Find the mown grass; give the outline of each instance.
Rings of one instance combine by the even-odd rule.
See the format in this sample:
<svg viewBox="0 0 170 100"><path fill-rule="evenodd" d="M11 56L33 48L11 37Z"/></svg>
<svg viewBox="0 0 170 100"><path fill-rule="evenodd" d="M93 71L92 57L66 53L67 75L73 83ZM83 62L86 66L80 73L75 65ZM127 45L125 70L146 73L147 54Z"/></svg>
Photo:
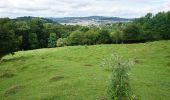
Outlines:
<svg viewBox="0 0 170 100"><path fill-rule="evenodd" d="M113 53L117 53L125 57L134 59L136 64L132 69L130 75L132 91L140 100L169 100L170 90L170 41L159 41L157 42L146 43L136 44L123 44L103 45L87 46L63 47L59 48L43 49L27 51L21 51L17 52L14 56L9 55L4 57L0 64L0 100L97 100L106 99L106 91L110 72L105 70L100 66L102 59L109 56Z"/></svg>

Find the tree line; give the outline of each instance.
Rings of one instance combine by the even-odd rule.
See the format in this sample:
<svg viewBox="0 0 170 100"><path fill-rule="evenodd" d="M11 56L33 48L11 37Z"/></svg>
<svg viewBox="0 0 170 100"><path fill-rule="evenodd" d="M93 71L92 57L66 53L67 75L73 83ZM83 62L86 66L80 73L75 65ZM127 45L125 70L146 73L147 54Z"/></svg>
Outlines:
<svg viewBox="0 0 170 100"><path fill-rule="evenodd" d="M9 53L14 54L12 53L18 50L28 50L42 48L67 46L68 45L91 45L100 44L123 43L133 43L150 41L159 40L165 40L170 39L170 12L161 12L153 16L153 14L149 12L146 16L139 18L134 19L132 22L108 24L97 26L83 26L75 25L77 26L69 25L61 25L56 23L52 23L52 21L48 20L49 21L44 21L44 19L40 18L30 18L26 20L23 17L22 20L18 19L0 18L0 58Z"/></svg>

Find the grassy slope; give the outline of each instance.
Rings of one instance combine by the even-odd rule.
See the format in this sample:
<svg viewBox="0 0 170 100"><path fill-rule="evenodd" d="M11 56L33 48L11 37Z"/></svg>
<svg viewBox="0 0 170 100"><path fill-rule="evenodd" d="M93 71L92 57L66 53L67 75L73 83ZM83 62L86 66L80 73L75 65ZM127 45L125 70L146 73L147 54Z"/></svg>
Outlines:
<svg viewBox="0 0 170 100"><path fill-rule="evenodd" d="M100 63L104 57L110 56L111 53L115 52L128 58L135 58L136 65L132 68L131 73L131 83L133 92L142 100L168 100L170 93L170 41L160 41L158 42L153 42L145 44L133 44L125 45L127 44L117 45L104 45L90 46L86 47L84 46L66 47L50 49L44 49L29 51L22 51L18 52L13 56L6 56L0 64L0 99L3 100L54 100L52 99L61 100L94 100L103 98L106 94L107 81L109 76L109 72L105 71L100 67Z"/></svg>

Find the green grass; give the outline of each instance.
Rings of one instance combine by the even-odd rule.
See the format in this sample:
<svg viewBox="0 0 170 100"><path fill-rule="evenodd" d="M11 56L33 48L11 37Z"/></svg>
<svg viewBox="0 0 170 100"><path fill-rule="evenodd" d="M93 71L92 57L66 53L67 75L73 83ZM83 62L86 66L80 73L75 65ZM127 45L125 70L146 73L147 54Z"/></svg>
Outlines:
<svg viewBox="0 0 170 100"><path fill-rule="evenodd" d="M117 53L125 57L135 59L136 64L132 68L130 75L132 90L135 95L141 100L170 100L170 41L159 41L143 44L124 44L102 45L90 46L86 47L84 46L66 47L47 49L43 49L28 51L21 51L17 52L14 56L9 55L4 57L0 64L0 100L101 100L102 98L106 98L106 90L110 73L99 66L101 65L102 59L109 56L113 53Z"/></svg>

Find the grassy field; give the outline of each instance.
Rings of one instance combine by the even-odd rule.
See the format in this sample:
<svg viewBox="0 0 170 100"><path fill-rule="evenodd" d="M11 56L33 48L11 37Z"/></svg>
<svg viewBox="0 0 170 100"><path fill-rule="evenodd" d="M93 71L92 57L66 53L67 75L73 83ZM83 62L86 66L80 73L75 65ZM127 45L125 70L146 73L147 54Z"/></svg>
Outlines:
<svg viewBox="0 0 170 100"><path fill-rule="evenodd" d="M153 42L141 44L121 44L105 45L87 46L63 47L59 48L43 49L28 51L21 51L17 52L14 56L9 55L4 57L3 61L0 62L0 100L101 100L106 98L106 90L110 73L102 68L100 65L103 58L108 57L113 53L118 53L118 54L128 58L133 58L136 64L132 68L130 75L132 90L135 95L141 100L170 100L170 41L156 41L158 42Z"/></svg>

